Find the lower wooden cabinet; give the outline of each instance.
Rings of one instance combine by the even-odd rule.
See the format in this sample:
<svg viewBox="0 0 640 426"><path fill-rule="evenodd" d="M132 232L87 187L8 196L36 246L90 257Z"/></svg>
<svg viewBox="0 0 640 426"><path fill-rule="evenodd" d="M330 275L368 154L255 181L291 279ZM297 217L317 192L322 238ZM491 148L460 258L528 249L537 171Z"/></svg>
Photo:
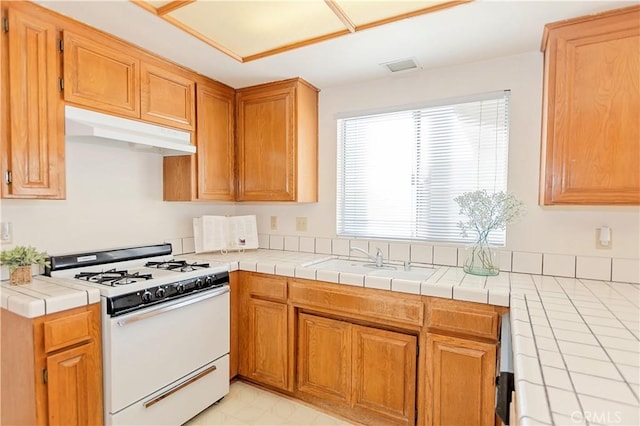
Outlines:
<svg viewBox="0 0 640 426"><path fill-rule="evenodd" d="M289 310L286 300L286 279L250 273L241 273L239 285L241 289L239 297L239 351L241 355L239 362L239 375L259 383L283 390L288 391L292 390L292 375L289 332ZM284 287L284 301L279 301L277 293ZM270 289L276 289L275 293L271 293ZM273 299L267 301L262 297Z"/></svg>
<svg viewBox="0 0 640 426"><path fill-rule="evenodd" d="M1 358L2 389L7 391L2 394L1 424L30 425L98 425L103 424L102 366L100 322L100 303L31 319L2 310L2 339L4 343Z"/></svg>
<svg viewBox="0 0 640 426"><path fill-rule="evenodd" d="M372 416L367 419L377 419L387 424L415 424L416 355L417 341L415 336L353 324L349 322L300 313L298 317L298 328L297 353L298 359L297 390L350 408L354 418L362 419L368 414Z"/></svg>
<svg viewBox="0 0 640 426"><path fill-rule="evenodd" d="M241 374L265 384L288 390L288 381L287 372L288 368L287 345L287 305L258 299L248 299L247 304L248 317L247 330L248 338L246 342L247 356L246 361L241 367Z"/></svg>
<svg viewBox="0 0 640 426"><path fill-rule="evenodd" d="M495 375L501 308L488 305L405 294L249 272L239 272L237 285L239 376L363 424L408 425L493 425L495 421L494 409Z"/></svg>
<svg viewBox="0 0 640 426"><path fill-rule="evenodd" d="M494 407L495 395L495 386L496 344L481 342L454 337L435 334L427 334L426 363L427 383L426 424L433 425L495 425Z"/></svg>
<svg viewBox="0 0 640 426"><path fill-rule="evenodd" d="M343 321L334 320L313 315L299 314L298 323L297 354L298 358L297 383L297 390L332 401L350 405L351 397L352 354L351 335L351 324Z"/></svg>

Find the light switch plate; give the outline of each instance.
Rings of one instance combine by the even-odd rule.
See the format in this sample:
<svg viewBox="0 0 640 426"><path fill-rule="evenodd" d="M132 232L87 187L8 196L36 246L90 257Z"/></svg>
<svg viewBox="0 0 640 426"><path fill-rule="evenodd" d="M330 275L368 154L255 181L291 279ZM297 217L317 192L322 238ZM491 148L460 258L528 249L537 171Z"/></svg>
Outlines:
<svg viewBox="0 0 640 426"><path fill-rule="evenodd" d="M306 232L307 230L307 217L297 217L296 220L296 231L301 232Z"/></svg>
<svg viewBox="0 0 640 426"><path fill-rule="evenodd" d="M12 226L11 222L2 222L0 225L0 240L2 244L8 244L12 242Z"/></svg>
<svg viewBox="0 0 640 426"><path fill-rule="evenodd" d="M277 230L277 216L271 216L270 219L270 229L273 230Z"/></svg>

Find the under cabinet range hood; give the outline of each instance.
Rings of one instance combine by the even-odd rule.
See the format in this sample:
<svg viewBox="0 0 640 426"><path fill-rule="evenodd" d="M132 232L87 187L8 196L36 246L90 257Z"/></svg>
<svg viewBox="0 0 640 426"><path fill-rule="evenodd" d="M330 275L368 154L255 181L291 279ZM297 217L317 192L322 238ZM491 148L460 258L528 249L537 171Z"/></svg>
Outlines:
<svg viewBox="0 0 640 426"><path fill-rule="evenodd" d="M66 105L65 110L65 137L70 138L96 138L104 140L116 141L128 143L137 147L144 147L149 148L166 156L176 156L193 154L197 151L195 146L191 145L191 133L186 131L171 129L160 126L123 118Z"/></svg>

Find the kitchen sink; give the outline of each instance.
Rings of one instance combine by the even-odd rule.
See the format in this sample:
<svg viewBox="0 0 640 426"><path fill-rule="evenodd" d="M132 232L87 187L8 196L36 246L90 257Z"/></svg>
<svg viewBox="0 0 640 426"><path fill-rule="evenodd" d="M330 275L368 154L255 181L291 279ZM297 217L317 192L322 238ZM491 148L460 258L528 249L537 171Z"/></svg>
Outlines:
<svg viewBox="0 0 640 426"><path fill-rule="evenodd" d="M410 270L404 270L404 266L398 266L396 270L381 269L377 269L372 271L367 275L392 278L409 280L422 281L429 277L434 273L435 269L432 267L422 267L410 266Z"/></svg>
<svg viewBox="0 0 640 426"><path fill-rule="evenodd" d="M387 264L381 267L377 267L375 263L369 262L358 261L350 259L330 259L309 264L304 266L315 269L333 270L337 272L354 273L373 276L395 278L421 281L429 277L435 271L432 267L414 266L410 266L410 270L405 270L403 265Z"/></svg>

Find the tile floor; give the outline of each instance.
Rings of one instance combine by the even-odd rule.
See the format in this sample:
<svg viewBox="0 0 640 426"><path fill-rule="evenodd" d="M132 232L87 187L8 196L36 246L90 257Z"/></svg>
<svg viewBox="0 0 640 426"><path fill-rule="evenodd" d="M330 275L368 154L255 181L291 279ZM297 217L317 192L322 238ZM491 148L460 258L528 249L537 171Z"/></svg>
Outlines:
<svg viewBox="0 0 640 426"><path fill-rule="evenodd" d="M185 426L222 425L341 425L346 426L350 424L341 419L329 415L304 404L291 399L280 396L244 382L237 381L231 384L230 393L219 403L210 407L186 423Z"/></svg>

